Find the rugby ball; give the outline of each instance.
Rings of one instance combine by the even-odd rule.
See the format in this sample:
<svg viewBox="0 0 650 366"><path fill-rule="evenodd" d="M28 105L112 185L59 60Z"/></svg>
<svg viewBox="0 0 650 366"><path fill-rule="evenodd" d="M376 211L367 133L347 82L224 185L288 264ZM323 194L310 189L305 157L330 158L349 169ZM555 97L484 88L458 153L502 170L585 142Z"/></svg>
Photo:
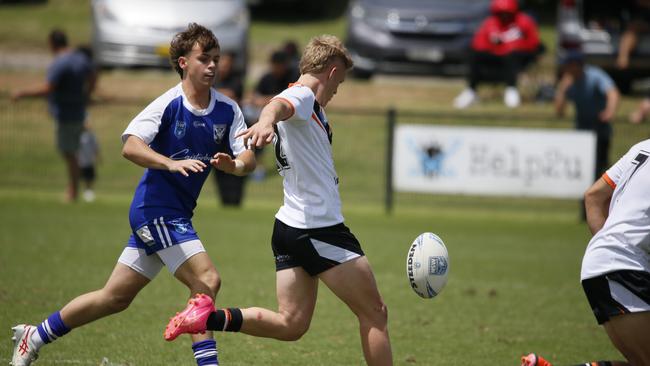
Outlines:
<svg viewBox="0 0 650 366"><path fill-rule="evenodd" d="M406 264L407 276L411 287L416 294L423 298L433 298L437 296L445 286L448 280L449 262L448 251L443 241L437 235L430 232L426 232L419 235L413 242L408 251Z"/></svg>

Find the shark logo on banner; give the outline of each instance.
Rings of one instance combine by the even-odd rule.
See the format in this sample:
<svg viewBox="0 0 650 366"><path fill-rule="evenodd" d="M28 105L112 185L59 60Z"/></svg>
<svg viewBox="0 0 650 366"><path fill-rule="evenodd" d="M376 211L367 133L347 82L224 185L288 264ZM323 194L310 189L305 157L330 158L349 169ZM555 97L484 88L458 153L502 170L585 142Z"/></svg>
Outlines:
<svg viewBox="0 0 650 366"><path fill-rule="evenodd" d="M419 159L419 170L418 174L430 178L449 175L453 174L453 170L448 167L445 167L445 161L457 150L460 143L459 141L455 141L449 146L444 146L437 142L432 142L425 144L418 144L413 142L412 146L416 153Z"/></svg>

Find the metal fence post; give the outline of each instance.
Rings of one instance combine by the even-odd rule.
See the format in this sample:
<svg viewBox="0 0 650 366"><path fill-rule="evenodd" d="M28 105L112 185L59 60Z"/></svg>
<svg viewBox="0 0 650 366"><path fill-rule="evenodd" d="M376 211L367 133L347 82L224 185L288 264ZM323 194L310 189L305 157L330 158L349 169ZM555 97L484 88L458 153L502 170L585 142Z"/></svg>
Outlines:
<svg viewBox="0 0 650 366"><path fill-rule="evenodd" d="M393 141L396 118L396 110L391 107L387 112L387 137L386 160L386 169L385 192L385 209L387 214L391 214L393 207L393 185L392 181L393 169Z"/></svg>

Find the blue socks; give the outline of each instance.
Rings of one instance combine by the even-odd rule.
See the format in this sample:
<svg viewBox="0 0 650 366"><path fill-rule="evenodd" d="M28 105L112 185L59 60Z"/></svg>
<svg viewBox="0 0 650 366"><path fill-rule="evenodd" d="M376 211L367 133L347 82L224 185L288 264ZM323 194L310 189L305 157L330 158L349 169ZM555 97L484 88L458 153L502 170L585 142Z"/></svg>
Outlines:
<svg viewBox="0 0 650 366"><path fill-rule="evenodd" d="M216 345L216 341L213 339L207 339L193 344L192 348L194 351L194 356L196 360L198 366L217 366L218 364L217 352Z"/></svg>
<svg viewBox="0 0 650 366"><path fill-rule="evenodd" d="M47 319L37 326L37 330L39 335L41 339L44 343L49 343L66 334L71 330L63 323L60 314L59 310L49 316Z"/></svg>

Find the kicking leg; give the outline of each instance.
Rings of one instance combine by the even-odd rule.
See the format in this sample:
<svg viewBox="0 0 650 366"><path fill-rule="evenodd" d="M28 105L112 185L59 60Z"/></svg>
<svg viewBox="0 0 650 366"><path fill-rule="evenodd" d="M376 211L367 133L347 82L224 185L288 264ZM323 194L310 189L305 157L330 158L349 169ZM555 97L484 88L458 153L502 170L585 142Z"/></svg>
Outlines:
<svg viewBox="0 0 650 366"><path fill-rule="evenodd" d="M310 324L316 301L318 282L316 278L309 276L300 266L281 270L277 272L277 290L278 308L277 312L267 309L256 307L240 309L236 308L223 309L215 311L213 307L196 296L191 300L187 308L171 319L165 333L165 339L172 340L182 333L194 334L207 330L242 332L253 336L273 338L288 341L297 340L306 332ZM206 309L212 309L211 315L191 317L185 315L191 313L204 314Z"/></svg>
<svg viewBox="0 0 650 366"><path fill-rule="evenodd" d="M266 337L287 341L298 340L309 328L316 302L318 285L318 279L311 276L300 267L286 269L276 272L276 288L278 304L278 312L256 307L241 309L243 322L240 331L253 336Z"/></svg>
<svg viewBox="0 0 650 366"><path fill-rule="evenodd" d="M339 265L320 274L320 278L341 300L345 302L358 318L363 351L368 365L392 365L392 354L388 332L387 321L387 308L380 295L369 263L366 257L362 256Z"/></svg>

